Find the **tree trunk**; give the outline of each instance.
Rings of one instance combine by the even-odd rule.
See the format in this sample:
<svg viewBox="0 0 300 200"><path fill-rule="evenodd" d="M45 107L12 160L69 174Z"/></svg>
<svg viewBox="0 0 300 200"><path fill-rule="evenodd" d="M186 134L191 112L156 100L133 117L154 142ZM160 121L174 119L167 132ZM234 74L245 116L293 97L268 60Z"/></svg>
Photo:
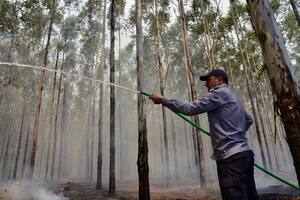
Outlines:
<svg viewBox="0 0 300 200"><path fill-rule="evenodd" d="M24 121L26 109L26 101L27 103L26 97L23 101L23 105L21 121L21 125L19 130L19 134L17 147L16 150L17 148L17 153L15 157L15 165L13 170L12 177L14 179L16 179L18 166L19 161L20 157L21 146L22 138L22 132L24 125Z"/></svg>
<svg viewBox="0 0 300 200"><path fill-rule="evenodd" d="M48 144L47 151L46 164L45 175L45 179L47 179L49 166L49 159L51 147L51 134L53 129L52 128L53 116L54 104L55 97L56 83L57 72L55 71L54 75L53 84L52 92L51 96L50 111L50 115L49 120L47 124L48 124L48 128L46 128L48 137ZM59 38L57 45L56 59L55 64L55 69L56 71L58 67L59 53L59 49L60 35ZM53 141L54 143L57 141ZM51 178L52 180L52 177Z"/></svg>
<svg viewBox="0 0 300 200"><path fill-rule="evenodd" d="M86 153L85 160L85 177L87 181L91 181L89 180L90 176L89 178L90 163L91 165L90 161L92 158L91 154L90 153L90 145L92 129L90 125L91 125L91 117L92 105L93 104L89 103L87 113L87 123L85 143L85 155ZM88 95L89 102L91 102L91 95ZM89 85L89 91L90 89L90 83Z"/></svg>
<svg viewBox="0 0 300 200"><path fill-rule="evenodd" d="M115 87L111 85L110 88L110 153L109 174L109 194L114 194L116 190L115 175ZM110 22L110 82L113 83L115 82L115 60L114 56L115 52L114 53L115 39L114 33L115 31L115 0L111 0Z"/></svg>
<svg viewBox="0 0 300 200"><path fill-rule="evenodd" d="M195 101L197 98L196 90L195 88L194 77L192 69L191 60L189 50L188 40L187 27L186 18L184 9L183 2L182 0L179 0L179 9L182 26L182 32L183 40L184 52L185 64L187 73L187 77L190 91L192 97L192 101ZM202 187L206 185L206 181L204 164L204 160L203 145L201 136L200 132L196 129L197 147L199 148L197 148L199 159L200 183ZM200 125L200 121L198 116L194 116L193 118L195 123Z"/></svg>
<svg viewBox="0 0 300 200"><path fill-rule="evenodd" d="M97 177L96 190L102 189L102 145L103 125L103 84L99 84L99 110L98 129L98 146L97 165ZM105 54L105 44L106 20L106 0L103 1L104 4L103 11L103 16L102 20L103 20L102 26L103 24L102 33L102 41L101 58L101 62L99 66L99 77L100 81L103 81L104 77Z"/></svg>
<svg viewBox="0 0 300 200"><path fill-rule="evenodd" d="M11 134L8 135L7 143L5 147L4 155L3 157L2 168L1 166L2 172L2 180L8 177L4 176L6 175L5 172L7 171L7 167L9 158L9 148L11 140Z"/></svg>
<svg viewBox="0 0 300 200"><path fill-rule="evenodd" d="M185 141L187 156L187 162L188 168L188 172L191 172L191 168L192 170L191 165L190 150L191 149L189 143L189 137L191 137L191 135L192 134L188 133L187 125L186 122L182 122L184 123L183 125L184 127Z"/></svg>
<svg viewBox="0 0 300 200"><path fill-rule="evenodd" d="M298 181L300 183L300 139L300 95L298 82L294 74L290 58L289 58L283 37L275 20L273 12L269 4L266 0L255 0L257 1L247 0L250 15L252 23L258 37L261 46L265 64L267 68L272 87L272 91L276 96L275 106L279 109L286 134L287 141L293 158Z"/></svg>
<svg viewBox="0 0 300 200"><path fill-rule="evenodd" d="M205 11L203 6L203 2L204 2L203 0L201 4L200 2L201 13L203 16L203 20L204 36L204 42L205 52L209 62L210 66L210 70L213 70L215 67L215 62L214 55L213 51L214 41L210 41L212 40L210 36L211 36L211 32L210 32L208 23L206 18ZM198 20L198 24L200 23Z"/></svg>
<svg viewBox="0 0 300 200"><path fill-rule="evenodd" d="M164 97L164 89L165 91L164 84L164 79L163 66L160 49L161 38L160 37L160 23L158 11L158 0L156 0L154 1L155 5L155 12L156 28L155 32L156 46L156 54L159 67L160 88L160 89L162 97L163 95ZM166 110L167 109L163 106L161 106L162 110L163 127L164 143L165 152L166 164L166 184L169 185L170 183L170 172L169 153L168 144L167 129Z"/></svg>
<svg viewBox="0 0 300 200"><path fill-rule="evenodd" d="M123 155L123 140L122 133L123 135L122 126L122 115L123 111L122 100L121 90L119 90L120 97L118 106L119 112L119 129L120 147L120 179L122 180L124 176ZM120 57L121 51L121 18L119 15L119 27L118 31L119 49L118 47L119 54L118 52L119 58L118 68L119 70L119 82L118 80L119 85L122 85L121 80L121 61Z"/></svg>
<svg viewBox="0 0 300 200"><path fill-rule="evenodd" d="M50 175L52 181L54 177L54 166L55 162L56 146L56 139L58 132L58 113L60 104L60 100L61 92L62 82L63 74L60 74L60 76L58 86L57 100L56 104L56 108L54 120L54 137L55 139L53 145L53 152L51 170ZM60 68L61 71L63 71L64 67L64 54L63 52L62 60L62 64ZM63 132L61 132L60 137L62 137ZM64 94L65 96L65 91ZM60 142L62 142L61 140ZM64 125L65 127L65 124Z"/></svg>
<svg viewBox="0 0 300 200"><path fill-rule="evenodd" d="M26 136L24 150L24 155L22 161L21 176L23 179L26 178L25 175L26 165L27 167L26 162L26 160L29 148L29 147L28 143L29 145L30 131L30 124L29 122L28 127L26 132ZM31 119L31 117L28 118Z"/></svg>
<svg viewBox="0 0 300 200"><path fill-rule="evenodd" d="M60 138L59 151L60 151L59 155L58 170L58 177L62 177L62 175L65 175L65 168L63 168L63 159L65 158L63 154L65 149L65 140L64 140L66 132L67 122L67 105L67 86L68 85L64 84L63 91L62 103L62 107L61 116L62 116L60 132L59 136ZM55 128L57 133L57 116L56 117ZM60 91L63 89L59 89L58 98L60 95ZM57 106L56 116L58 112L58 107ZM59 106L59 100L56 105ZM59 88L61 88L60 86Z"/></svg>
<svg viewBox="0 0 300 200"><path fill-rule="evenodd" d="M138 95L138 156L137 161L139 181L139 199L144 200L150 200L149 176L148 152L147 136L146 115L144 110L145 102L145 97L141 95ZM136 0L136 51L137 73L137 87L138 91L144 91L144 85L143 80L144 82L143 67L143 40L142 15L141 0Z"/></svg>
<svg viewBox="0 0 300 200"><path fill-rule="evenodd" d="M41 70L41 72L38 87L38 93L36 103L36 109L35 113L34 124L32 134L32 147L31 154L30 171L29 178L33 180L35 162L36 158L37 144L37 139L38 133L39 121L41 106L42 100L43 88L45 76L45 70ZM48 60L48 49L50 45L50 41L52 29L52 27L54 19L56 0L52 0L52 5L50 11L50 17L51 15L48 33L47 44L46 44L44 57L43 64L43 68L46 68Z"/></svg>
<svg viewBox="0 0 300 200"><path fill-rule="evenodd" d="M176 141L177 141L176 135L176 131L174 123L174 120L172 116L171 118L171 126L172 130L173 142L173 149L174 157L174 161L175 165L174 163L175 175L175 179L178 180L179 171L178 168L179 170L178 163L177 147Z"/></svg>

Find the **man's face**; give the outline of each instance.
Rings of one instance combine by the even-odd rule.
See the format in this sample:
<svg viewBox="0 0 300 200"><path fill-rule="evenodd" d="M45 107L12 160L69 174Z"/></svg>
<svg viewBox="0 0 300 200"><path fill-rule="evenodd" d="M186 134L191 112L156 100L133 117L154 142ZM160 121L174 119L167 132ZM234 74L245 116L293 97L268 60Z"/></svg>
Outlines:
<svg viewBox="0 0 300 200"><path fill-rule="evenodd" d="M207 80L205 85L208 89L208 91L220 84L222 84L224 82L222 78L223 77L210 76Z"/></svg>

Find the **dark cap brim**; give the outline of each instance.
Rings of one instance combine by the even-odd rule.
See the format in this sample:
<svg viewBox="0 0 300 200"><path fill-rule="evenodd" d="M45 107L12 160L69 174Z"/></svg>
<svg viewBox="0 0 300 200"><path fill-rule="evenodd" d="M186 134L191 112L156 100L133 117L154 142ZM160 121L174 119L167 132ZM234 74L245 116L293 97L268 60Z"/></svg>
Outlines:
<svg viewBox="0 0 300 200"><path fill-rule="evenodd" d="M207 81L208 79L211 75L203 75L205 76L200 76L200 80L203 81Z"/></svg>

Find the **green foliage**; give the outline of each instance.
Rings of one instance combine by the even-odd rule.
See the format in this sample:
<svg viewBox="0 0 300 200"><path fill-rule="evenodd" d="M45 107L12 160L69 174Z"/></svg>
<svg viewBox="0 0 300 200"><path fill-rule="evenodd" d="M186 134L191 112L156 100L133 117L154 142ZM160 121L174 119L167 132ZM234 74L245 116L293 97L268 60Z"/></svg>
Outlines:
<svg viewBox="0 0 300 200"><path fill-rule="evenodd" d="M277 13L279 11L280 5L280 0L270 0L269 2L274 12Z"/></svg>

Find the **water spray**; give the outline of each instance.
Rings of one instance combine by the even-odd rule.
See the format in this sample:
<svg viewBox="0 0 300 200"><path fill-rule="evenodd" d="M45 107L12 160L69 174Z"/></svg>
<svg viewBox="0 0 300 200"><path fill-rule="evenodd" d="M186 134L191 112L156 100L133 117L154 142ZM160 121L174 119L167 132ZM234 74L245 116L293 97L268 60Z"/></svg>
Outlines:
<svg viewBox="0 0 300 200"><path fill-rule="evenodd" d="M4 65L8 66L17 67L29 68L33 69L42 70L48 71L54 73L59 73L76 78L97 82L101 84L105 84L129 91L134 93L143 95L149 97L151 97L153 94L147 92L135 90L136 89L129 88L113 83L106 81L104 81L97 79L90 78L85 76L81 76L76 74L64 72L65 71L51 69L42 67L29 65L14 63L0 62L0 65ZM283 183L297 190L300 190L299 186L288 181L274 174L274 173L255 163L254 162L254 166L266 174ZM210 133L202 128L197 124L195 123L189 118L182 114L178 112L174 112L174 113L187 122L202 133L210 137Z"/></svg>
<svg viewBox="0 0 300 200"><path fill-rule="evenodd" d="M97 82L101 84L113 86L117 88L123 89L134 93L140 94L141 92L137 90L129 88L113 83L107 81L103 81L98 79L94 79L86 76L82 76L77 74L64 72L65 71L52 69L36 66L31 65L14 63L0 62L0 65L4 65L14 67L19 67L35 69L39 70L43 70L54 73L63 74L67 76L76 78L81 79Z"/></svg>

